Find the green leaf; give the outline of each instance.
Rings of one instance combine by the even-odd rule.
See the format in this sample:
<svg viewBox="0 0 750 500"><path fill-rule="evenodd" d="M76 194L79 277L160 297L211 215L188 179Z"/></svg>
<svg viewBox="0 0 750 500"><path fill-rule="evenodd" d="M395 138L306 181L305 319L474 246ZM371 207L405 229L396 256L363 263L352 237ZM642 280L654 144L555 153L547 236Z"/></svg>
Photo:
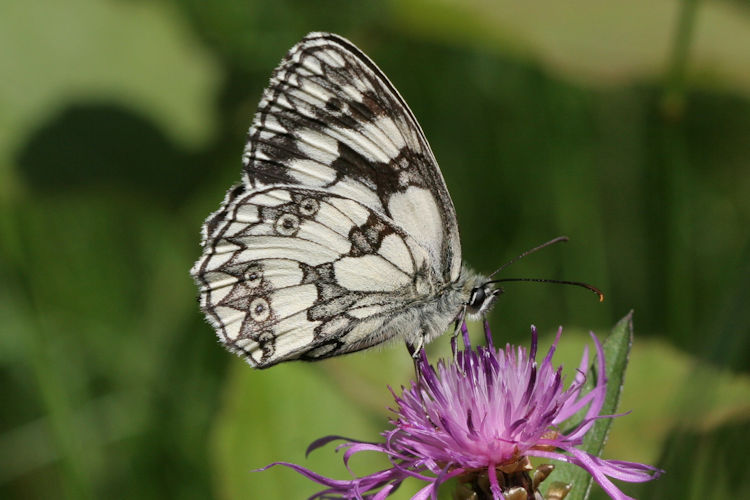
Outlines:
<svg viewBox="0 0 750 500"><path fill-rule="evenodd" d="M607 390L604 404L601 411L602 415L615 414L622 390L625 371L627 367L633 336L632 311L615 325L610 335L603 344L607 385ZM558 481L574 485L567 498L571 500L588 498L593 478L583 469L572 464L560 463L544 484L548 485ZM612 419L599 419L586 435L580 449L596 456L600 455L606 442ZM584 391L589 390L593 387L599 374L596 373L596 362L594 362L588 372L588 378ZM582 413L572 419L573 424L581 421Z"/></svg>

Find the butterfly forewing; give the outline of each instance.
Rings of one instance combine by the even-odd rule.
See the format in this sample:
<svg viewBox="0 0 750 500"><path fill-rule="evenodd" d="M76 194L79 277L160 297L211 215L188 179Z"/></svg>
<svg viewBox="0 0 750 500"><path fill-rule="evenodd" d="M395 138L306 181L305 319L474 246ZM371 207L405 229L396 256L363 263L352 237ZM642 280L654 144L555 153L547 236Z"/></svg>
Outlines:
<svg viewBox="0 0 750 500"><path fill-rule="evenodd" d="M262 98L244 153L245 181L251 187L273 184L299 184L321 189L353 199L397 222L434 256L430 263L446 281L455 281L460 270L461 254L454 208L443 179L423 132L405 102L385 76L370 59L346 40L332 34L312 33L293 47L276 70Z"/></svg>

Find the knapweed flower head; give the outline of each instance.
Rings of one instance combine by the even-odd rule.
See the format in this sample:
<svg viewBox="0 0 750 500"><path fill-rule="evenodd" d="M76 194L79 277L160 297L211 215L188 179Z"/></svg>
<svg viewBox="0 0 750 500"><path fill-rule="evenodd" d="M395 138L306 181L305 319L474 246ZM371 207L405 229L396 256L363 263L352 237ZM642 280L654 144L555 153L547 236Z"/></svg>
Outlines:
<svg viewBox="0 0 750 500"><path fill-rule="evenodd" d="M372 443L349 440L338 448L345 449L344 460L347 465L352 455L364 451L376 451L387 455L393 467L372 474L347 480L335 480L321 476L301 466L283 462L270 465L284 465L327 487L311 498L385 498L410 476L427 483L412 499L436 498L439 485L454 477L469 483L484 478L486 492L495 499L505 499L509 492L524 490L523 498L539 498L537 477L532 481L527 471L532 469L529 457L557 460L574 464L588 471L599 485L614 499L630 499L609 478L639 483L659 476L662 471L643 464L602 459L579 449L584 437L598 419L616 417L601 414L606 392L605 364L602 346L592 332L597 352L596 382L589 391L584 390L589 362L588 349L585 349L575 378L566 390L560 367L553 367L552 358L561 335L561 328L541 364L536 362L537 340L536 328L532 327L531 349L508 345L503 349L495 349L487 327L487 345L471 349L464 326L465 350L456 352L453 362L440 361L432 367L423 352L418 362L418 377L400 395L394 394L396 405L391 423L393 428L383 433L384 443ZM316 448L339 437L330 436L314 442L307 451ZM575 415L579 416L577 425L563 431L563 424Z"/></svg>

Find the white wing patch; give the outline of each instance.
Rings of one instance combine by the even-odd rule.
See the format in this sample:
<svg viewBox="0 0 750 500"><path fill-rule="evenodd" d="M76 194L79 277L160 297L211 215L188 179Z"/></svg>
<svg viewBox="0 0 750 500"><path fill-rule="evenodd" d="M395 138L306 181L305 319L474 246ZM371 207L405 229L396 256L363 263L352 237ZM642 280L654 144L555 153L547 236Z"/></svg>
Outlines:
<svg viewBox="0 0 750 500"><path fill-rule="evenodd" d="M338 148L338 142L332 137L319 131L312 129L301 129L296 133L299 140L298 147L303 154L321 164L326 165L330 164L339 157Z"/></svg>
<svg viewBox="0 0 750 500"><path fill-rule="evenodd" d="M268 361L276 362L287 359L294 358L294 354L298 353L306 346L314 345L316 335L315 330L320 324L320 322L307 320L306 313L302 312L293 316L273 327L271 332L275 340L274 353ZM263 351L263 345L261 345L259 350Z"/></svg>
<svg viewBox="0 0 750 500"><path fill-rule="evenodd" d="M370 155L371 161L388 162L398 157L402 149L407 146L405 138L400 134L399 127L394 123L393 119L387 116L383 116L376 119L376 121L363 125L362 131L365 136L371 139L371 143L364 145L360 145L361 149L358 151L364 155Z"/></svg>
<svg viewBox="0 0 750 500"><path fill-rule="evenodd" d="M347 205L340 203L341 198L329 198L327 202L321 200L318 211L316 215L316 221L338 234L348 238L349 233L355 225L359 225L364 222L356 222L360 220L366 221L366 217L358 217L353 213L359 208L360 210L362 206L356 205L351 206L352 210L349 212L346 211ZM361 215L367 215L365 211Z"/></svg>
<svg viewBox="0 0 750 500"><path fill-rule="evenodd" d="M386 236L381 244L379 253L388 261L405 273L411 276L415 271L412 256L402 238L395 234L391 234Z"/></svg>
<svg viewBox="0 0 750 500"><path fill-rule="evenodd" d="M393 219L398 221L405 231L414 237L430 254L433 264L439 265L442 245L443 233L442 221L436 200L428 190L412 187L401 193L396 193L391 197L388 208Z"/></svg>
<svg viewBox="0 0 750 500"><path fill-rule="evenodd" d="M226 250L222 252L222 248L217 248L216 251L220 253L206 255L205 264L205 271L214 271L219 269L231 259L233 250ZM232 248L238 248L237 246Z"/></svg>
<svg viewBox="0 0 750 500"><path fill-rule="evenodd" d="M331 198L330 203L338 209L341 213L346 214L349 219L356 225L360 225L365 224L369 216L369 212L362 204L351 199L335 197L337 198Z"/></svg>
<svg viewBox="0 0 750 500"><path fill-rule="evenodd" d="M329 52L320 52L319 59L328 65L335 68L342 68L346 65L346 61L339 53L333 52L327 51Z"/></svg>
<svg viewBox="0 0 750 500"><path fill-rule="evenodd" d="M315 266L335 260L342 255L322 244L311 241L299 240L294 240L281 236L257 236L245 238L244 242L245 248L238 257L239 260L249 262L254 260L282 258L304 263L311 266Z"/></svg>
<svg viewBox="0 0 750 500"><path fill-rule="evenodd" d="M349 290L371 292L375 291L382 292L394 292L410 283L410 277L399 269L395 265L379 255L366 255L361 257L345 257L334 263L335 276L338 284Z"/></svg>
<svg viewBox="0 0 750 500"><path fill-rule="evenodd" d="M348 177L345 177L326 190L329 192L352 200L356 200L366 207L382 212L382 206L380 200L372 189L365 184L361 182ZM357 212L362 213L361 208Z"/></svg>
<svg viewBox="0 0 750 500"><path fill-rule="evenodd" d="M280 318L286 318L310 308L318 297L316 287L312 284L293 287L289 287L278 290L270 294L270 305L274 315Z"/></svg>
<svg viewBox="0 0 750 500"><path fill-rule="evenodd" d="M302 282L303 274L296 262L290 260L278 259L269 259L263 262L263 268L262 279L267 281L270 285L270 289L281 289L298 285Z"/></svg>
<svg viewBox="0 0 750 500"><path fill-rule="evenodd" d="M238 206L234 213L234 221L241 223L248 224L254 223L260 221L258 208L256 205L248 204L244 204Z"/></svg>
<svg viewBox="0 0 750 500"><path fill-rule="evenodd" d="M297 159L291 161L289 165L289 174L299 183L314 187L322 187L328 185L336 179L336 171L317 160L307 159Z"/></svg>
<svg viewBox="0 0 750 500"><path fill-rule="evenodd" d="M312 221L307 221L300 224L300 229L297 235L300 239L318 242L322 241L326 241L329 248L340 255L347 254L351 249L351 241L346 237L332 229L320 223Z"/></svg>
<svg viewBox="0 0 750 500"><path fill-rule="evenodd" d="M262 192L253 196L252 203L257 206L275 207L291 201L291 196L289 192L285 190L275 189L274 190Z"/></svg>

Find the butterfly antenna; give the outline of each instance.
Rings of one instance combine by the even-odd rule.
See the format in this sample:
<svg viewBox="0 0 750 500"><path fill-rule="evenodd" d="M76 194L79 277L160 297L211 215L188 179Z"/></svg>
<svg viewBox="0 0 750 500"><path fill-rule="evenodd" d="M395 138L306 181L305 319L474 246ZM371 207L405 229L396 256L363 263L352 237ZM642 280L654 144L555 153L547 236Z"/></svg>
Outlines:
<svg viewBox="0 0 750 500"><path fill-rule="evenodd" d="M581 287L590 290L598 296L600 302L604 301L604 294L597 288L587 283L570 281L549 279L531 278L504 278L487 282L488 283L515 282L521 281L532 282L553 283L557 284L570 285Z"/></svg>
<svg viewBox="0 0 750 500"><path fill-rule="evenodd" d="M518 256L514 258L502 265L487 277L490 278L510 265L519 260L525 257L542 249L557 243L566 242L570 239L566 236L560 236L555 238L533 248L524 252Z"/></svg>

